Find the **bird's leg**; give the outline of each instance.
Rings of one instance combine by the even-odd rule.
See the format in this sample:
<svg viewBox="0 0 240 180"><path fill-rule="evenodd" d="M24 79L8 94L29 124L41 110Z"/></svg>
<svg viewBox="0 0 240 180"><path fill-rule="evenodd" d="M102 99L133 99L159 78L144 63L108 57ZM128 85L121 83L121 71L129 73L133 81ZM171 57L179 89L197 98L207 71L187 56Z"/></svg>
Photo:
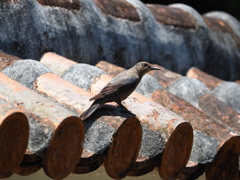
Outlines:
<svg viewBox="0 0 240 180"><path fill-rule="evenodd" d="M116 102L118 106L119 107L129 112L131 112L120 102L122 101L118 101Z"/></svg>

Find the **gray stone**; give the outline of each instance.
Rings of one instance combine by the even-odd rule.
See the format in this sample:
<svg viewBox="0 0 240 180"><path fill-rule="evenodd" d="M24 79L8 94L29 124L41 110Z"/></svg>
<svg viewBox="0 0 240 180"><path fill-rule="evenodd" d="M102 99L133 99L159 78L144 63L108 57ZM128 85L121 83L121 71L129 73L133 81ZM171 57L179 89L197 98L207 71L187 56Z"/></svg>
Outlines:
<svg viewBox="0 0 240 180"><path fill-rule="evenodd" d="M40 76L46 73L50 73L51 72L46 66L39 62L35 60L31 60L27 59L29 60L21 60L17 61L10 66L8 67L4 70L2 72L9 77L17 81L25 86L29 88L32 88L32 86L35 80Z"/></svg>
<svg viewBox="0 0 240 180"><path fill-rule="evenodd" d="M199 97L207 93L210 93L210 91L203 83L196 79L192 78L184 77L180 77L182 78L179 78L167 87L167 90L174 94L175 95L190 103L191 104L196 107L199 108L198 101Z"/></svg>
<svg viewBox="0 0 240 180"><path fill-rule="evenodd" d="M156 78L153 77L147 74L145 75L144 75L141 81L137 87L135 91L147 97L151 97L150 96L155 90L159 88L163 88L163 87Z"/></svg>
<svg viewBox="0 0 240 180"><path fill-rule="evenodd" d="M54 131L53 129L47 126L40 123L30 116L28 116L29 124L30 128L28 145L28 149L31 151L36 152L40 154L48 147L48 144L50 142L52 135ZM46 143L47 141L48 143Z"/></svg>
<svg viewBox="0 0 240 180"><path fill-rule="evenodd" d="M215 97L219 99L221 101L225 103L233 108L239 113L240 113L240 85L236 83L232 82L224 82L222 83L214 89L213 93Z"/></svg>
<svg viewBox="0 0 240 180"><path fill-rule="evenodd" d="M96 79L97 78L104 74L106 74L106 72L95 66L90 65L82 63L71 66L68 70L67 69L61 77L62 78L67 81L87 91L88 91L91 85Z"/></svg>
<svg viewBox="0 0 240 180"><path fill-rule="evenodd" d="M166 143L165 140L165 138L155 132L148 129L144 126L142 126L142 130L143 132L142 137L142 141L140 150L139 154L142 156L147 157L153 157L161 153L162 153Z"/></svg>
<svg viewBox="0 0 240 180"><path fill-rule="evenodd" d="M193 145L191 154L190 159L191 161L203 164L210 162L212 162L218 150L219 144L218 140L217 140L212 137L210 137L203 133L204 132L194 130L194 134Z"/></svg>
<svg viewBox="0 0 240 180"><path fill-rule="evenodd" d="M102 154L106 148L110 145L112 137L115 132L115 129L107 124L102 122L90 119L86 120L88 121L84 121L85 134L84 145L83 145L85 150L87 150L93 153L100 154Z"/></svg>

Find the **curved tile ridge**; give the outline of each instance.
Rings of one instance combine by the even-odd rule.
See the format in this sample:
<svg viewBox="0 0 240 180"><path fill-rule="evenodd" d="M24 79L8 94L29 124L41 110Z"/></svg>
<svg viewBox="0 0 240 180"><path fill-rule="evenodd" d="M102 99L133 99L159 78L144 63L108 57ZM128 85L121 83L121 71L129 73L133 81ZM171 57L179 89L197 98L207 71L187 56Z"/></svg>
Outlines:
<svg viewBox="0 0 240 180"><path fill-rule="evenodd" d="M197 27L196 23L192 16L187 12L181 9L168 6L154 4L147 4L146 6L150 9L157 21L163 24L167 25L171 25L175 27L187 28L192 29L196 29Z"/></svg>
<svg viewBox="0 0 240 180"><path fill-rule="evenodd" d="M132 167L132 170L128 173L131 175L142 175L147 173L152 170L158 165L160 160L159 158L164 149L167 140L168 142L168 146L166 146L165 151L168 152L173 145L177 152L182 152L183 148L185 153L182 154L180 159L176 166L175 165L172 172L166 173L170 167L169 166L161 170L164 177L169 177L174 176L185 166L190 154L193 139L192 138L193 131L192 130L191 125L187 123L184 119L161 106L140 94L134 92L130 97L125 100L125 103L130 110L136 114L143 128L143 136L142 143L138 158ZM78 77L80 82L84 79L87 74L89 74L90 90L88 83L86 89L92 93L97 93L111 78L104 73L99 73L99 71L95 71L96 67L89 65L83 65L86 71L84 77L75 72L82 72L82 64L77 65L72 66L64 72L68 72L68 79L72 80L71 77ZM104 115L108 112L104 108L96 112L88 118L96 118L96 115ZM179 153L167 153L163 156L166 161L172 156L176 157L179 156ZM187 137L181 147L178 146L182 138L186 135ZM84 86L75 81L70 81L74 84L83 88ZM118 108L117 107L113 107L115 113ZM174 164L174 161L171 161L171 164ZM74 72L72 67L74 67ZM42 75L43 77L47 75ZM85 102L89 103L88 101Z"/></svg>
<svg viewBox="0 0 240 180"><path fill-rule="evenodd" d="M118 18L127 19L131 21L136 22L140 21L140 18L135 7L131 4L124 0L110 0L112 1L106 0L94 0L94 1L104 14L113 16Z"/></svg>
<svg viewBox="0 0 240 180"><path fill-rule="evenodd" d="M48 67L53 73L59 76L60 76L68 69L72 66L76 64L78 64L77 63L66 58L55 53L51 52L46 52L41 58L41 63Z"/></svg>
<svg viewBox="0 0 240 180"><path fill-rule="evenodd" d="M225 21L226 20L222 20L216 17L206 16L207 17L203 17L203 18L205 22L209 28L216 31L225 32L231 34L233 34L234 33L232 29Z"/></svg>
<svg viewBox="0 0 240 180"><path fill-rule="evenodd" d="M82 151L82 147L84 136L83 124L78 117L77 118L73 112L68 110L44 97L31 90L3 74L4 73L0 73L0 82L1 86L0 90L0 94L5 97L11 102L14 102L17 107L21 109L28 118L28 121L30 126L30 130L28 148L31 151L35 153L41 154L43 158L43 168L47 175L53 178L58 179L62 179L70 174L77 162L81 155Z"/></svg>
<svg viewBox="0 0 240 180"><path fill-rule="evenodd" d="M18 60L22 59L20 58L19 57L8 54L0 50L0 63L1 61L0 66L0 71L2 71L7 68L7 67L12 65L12 64Z"/></svg>
<svg viewBox="0 0 240 180"><path fill-rule="evenodd" d="M80 10L81 8L81 3L77 0L35 0L39 3L44 6L48 6L57 7L64 8L68 10Z"/></svg>
<svg viewBox="0 0 240 180"><path fill-rule="evenodd" d="M224 144L218 152L214 161L206 165L205 169L206 171L206 179L222 179L220 178L227 179L239 179L239 165L240 145L240 138L239 136L237 137L233 137L231 138L227 141ZM231 164L229 167L228 163L231 162Z"/></svg>
<svg viewBox="0 0 240 180"><path fill-rule="evenodd" d="M209 12L205 14L204 13L204 17L211 17L220 19L227 23L232 29L236 35L237 34L240 38L240 29L239 22L236 18L229 14L225 12L217 11L211 11L213 12Z"/></svg>
<svg viewBox="0 0 240 180"><path fill-rule="evenodd" d="M130 113L121 111L121 109L113 106L108 105L101 108L92 116L85 120L84 121L85 129L84 154L74 171L75 173L87 172L89 171L81 171L81 167L85 166L92 167L96 161L98 168L101 164L98 161L98 156L103 156L105 153L104 160L105 168L110 177L115 178L121 178L125 177L136 159L140 148L142 134L142 130L139 121ZM48 97L71 109L73 109L80 114L90 105L89 98L91 94L76 86L53 74L49 73L40 76L35 82L33 87L35 91ZM128 153L126 154L127 149L129 149ZM83 158L85 162L81 162ZM132 139L129 142L128 139ZM119 149L116 149L116 145ZM61 86L57 85L61 84Z"/></svg>
<svg viewBox="0 0 240 180"><path fill-rule="evenodd" d="M21 110L16 107L11 103L7 101L0 94L0 143L1 153L0 174L0 178L6 178L12 175L18 167L20 164L24 156L24 154L27 148L29 135L29 124L26 116Z"/></svg>
<svg viewBox="0 0 240 180"><path fill-rule="evenodd" d="M235 19L235 18L228 14L223 12L209 12L204 15L203 18L208 26L209 28L214 30L228 33L232 35L232 37L235 41L238 47L239 52L240 50L240 30L239 21Z"/></svg>
<svg viewBox="0 0 240 180"><path fill-rule="evenodd" d="M179 3L177 3L169 5L169 7L178 8L183 10L189 13L195 20L198 26L202 27L206 27L206 25L202 18L202 16L193 8L187 5Z"/></svg>
<svg viewBox="0 0 240 180"><path fill-rule="evenodd" d="M207 26L203 19L208 17L202 16L191 7L181 4L173 4L160 9L164 9L168 12L165 21L173 26L166 25L156 21L153 14L146 5L137 0L125 0L118 1L114 0L104 1L103 0L95 1L107 4L105 8L110 7L116 2L120 8L119 15L130 13L128 10L121 12L123 5L129 6L135 10L139 17L140 21L132 21L103 13L97 4L92 0L87 1L79 0L82 6L80 11L68 11L62 8L41 5L36 1L30 0L26 0L21 2L19 6L15 6L9 3L7 6L0 2L0 15L12 17L10 21L6 19L2 19L1 24L0 44L4 51L24 58L39 59L42 54L47 51L52 51L79 62L85 62L89 64L93 64L102 59L128 68L138 61L148 61L152 63L157 63L169 69L182 74L186 72L192 65L197 66L210 73L223 79L234 80L240 76L236 68L238 64L239 56L239 33L234 33L239 29L235 28L233 36L229 36L230 30L225 33L221 32L227 27L228 20L220 31L213 30ZM177 11L195 22L195 29L189 29L179 28L180 23L174 26ZM31 25L31 32L25 29ZM232 62L231 67L224 63ZM29 11L21 11L26 8ZM23 25L18 28L19 23Z"/></svg>
<svg viewBox="0 0 240 180"><path fill-rule="evenodd" d="M224 81L216 77L206 73L195 67L190 68L187 72L186 75L186 76L190 78L194 78L199 80L205 84L208 88L208 89L212 90L214 89L223 82L224 82Z"/></svg>
<svg viewBox="0 0 240 180"><path fill-rule="evenodd" d="M36 172L42 168L42 164L41 157L35 153L31 151L28 148L25 153L24 157L21 163L17 168L15 171L15 173L19 175L24 176L30 175Z"/></svg>

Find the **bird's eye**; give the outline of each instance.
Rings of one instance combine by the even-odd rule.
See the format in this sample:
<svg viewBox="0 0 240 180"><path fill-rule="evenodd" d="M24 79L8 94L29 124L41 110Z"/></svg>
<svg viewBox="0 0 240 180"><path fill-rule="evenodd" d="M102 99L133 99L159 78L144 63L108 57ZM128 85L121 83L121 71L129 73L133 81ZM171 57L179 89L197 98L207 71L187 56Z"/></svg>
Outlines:
<svg viewBox="0 0 240 180"><path fill-rule="evenodd" d="M144 64L144 67L147 67L147 64Z"/></svg>

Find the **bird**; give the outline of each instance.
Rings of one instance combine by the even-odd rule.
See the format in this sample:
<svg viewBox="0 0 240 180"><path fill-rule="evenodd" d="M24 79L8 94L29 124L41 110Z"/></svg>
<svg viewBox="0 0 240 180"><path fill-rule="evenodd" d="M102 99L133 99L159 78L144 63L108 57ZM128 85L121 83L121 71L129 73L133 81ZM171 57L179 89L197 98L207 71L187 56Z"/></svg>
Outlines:
<svg viewBox="0 0 240 180"><path fill-rule="evenodd" d="M122 103L122 101L126 99L136 88L140 82L143 76L148 72L152 70L160 70L160 68L156 67L155 67L149 63L142 61L144 62L139 62L136 64L131 68L120 73L113 78L98 94L88 100L91 101L95 100L94 101L90 107L83 113L80 115L80 119L83 120L87 119L90 116L100 107L106 103L111 102L116 102L119 107L129 111Z"/></svg>

